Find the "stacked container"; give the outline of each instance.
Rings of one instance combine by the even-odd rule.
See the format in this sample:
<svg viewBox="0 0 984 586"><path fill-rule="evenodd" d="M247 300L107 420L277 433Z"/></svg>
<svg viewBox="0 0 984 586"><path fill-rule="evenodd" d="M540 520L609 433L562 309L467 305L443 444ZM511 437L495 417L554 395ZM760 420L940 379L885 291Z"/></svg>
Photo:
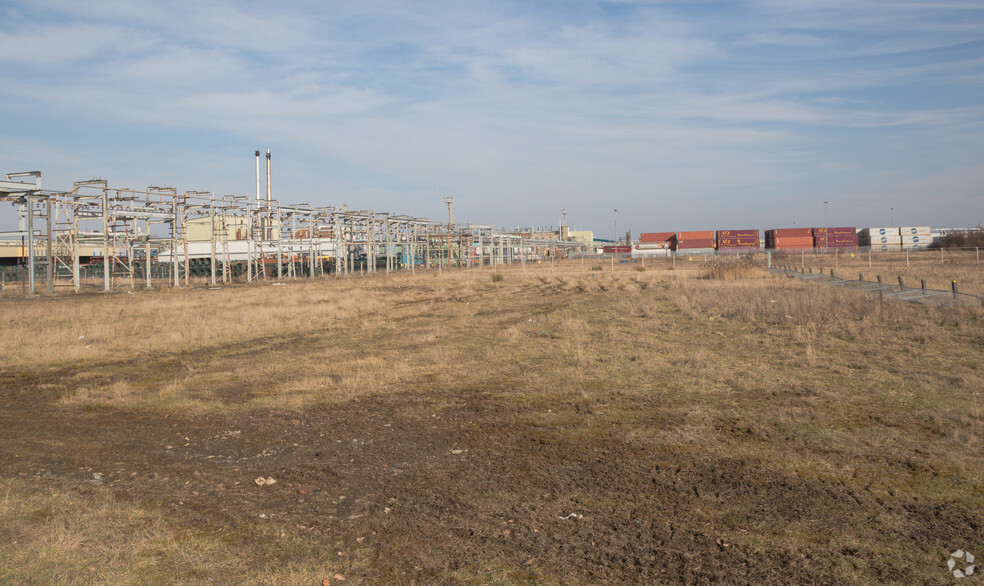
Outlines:
<svg viewBox="0 0 984 586"><path fill-rule="evenodd" d="M668 256L670 250L675 249L676 241L676 234L673 232L662 232L658 233L642 233L640 236L640 242L633 247L632 257L659 256Z"/></svg>
<svg viewBox="0 0 984 586"><path fill-rule="evenodd" d="M925 248L933 241L931 227L904 227L900 228L901 242L901 246L903 250L920 250Z"/></svg>
<svg viewBox="0 0 984 586"><path fill-rule="evenodd" d="M765 231L766 243L766 248L776 249L780 250L785 249L791 249L800 250L813 248L813 230L810 228L795 228L793 229L774 229Z"/></svg>
<svg viewBox="0 0 984 586"><path fill-rule="evenodd" d="M864 246L870 246L872 250L881 251L900 251L902 245L900 230L898 227L871 227L862 229L858 235L859 245ZM931 242L931 237L927 239Z"/></svg>
<svg viewBox="0 0 984 586"><path fill-rule="evenodd" d="M639 249L673 249L676 244L676 234L673 232L661 232L657 233L641 233L640 240Z"/></svg>
<svg viewBox="0 0 984 586"><path fill-rule="evenodd" d="M858 244L857 230L853 227L834 227L832 228L813 228L813 235L814 247L820 249L856 248Z"/></svg>
<svg viewBox="0 0 984 586"><path fill-rule="evenodd" d="M713 253L715 249L715 236L714 231L692 231L688 232L678 232L676 238L676 250L694 254L700 254Z"/></svg>
<svg viewBox="0 0 984 586"><path fill-rule="evenodd" d="M760 246L759 230L718 230L716 233L716 245L718 251L733 252L753 252L758 250Z"/></svg>

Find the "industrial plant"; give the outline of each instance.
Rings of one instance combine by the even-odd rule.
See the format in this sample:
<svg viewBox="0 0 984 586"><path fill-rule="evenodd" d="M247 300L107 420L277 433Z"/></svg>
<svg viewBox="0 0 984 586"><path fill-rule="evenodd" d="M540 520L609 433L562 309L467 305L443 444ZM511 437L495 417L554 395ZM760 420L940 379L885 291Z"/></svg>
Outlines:
<svg viewBox="0 0 984 586"><path fill-rule="evenodd" d="M174 187L150 186L143 190L115 187L103 179L77 181L69 191L43 190L40 171L8 173L0 185L0 202L11 203L17 214L17 230L0 233L0 288L12 281L22 281L25 294L38 294L41 280L45 292L144 287L159 285L188 286L193 278L219 283L391 271L539 262L578 255L602 255L614 258L634 258L803 251L919 251L946 233L929 227L833 227L644 232L635 242L629 233L615 241L597 240L592 232L569 230L565 208L560 227L504 230L490 224L454 223L454 197L444 197L448 212L447 221L396 213L300 203L285 204L272 197L270 150L266 152L264 183L260 150L256 150L256 196L222 195L201 191L178 192Z"/></svg>

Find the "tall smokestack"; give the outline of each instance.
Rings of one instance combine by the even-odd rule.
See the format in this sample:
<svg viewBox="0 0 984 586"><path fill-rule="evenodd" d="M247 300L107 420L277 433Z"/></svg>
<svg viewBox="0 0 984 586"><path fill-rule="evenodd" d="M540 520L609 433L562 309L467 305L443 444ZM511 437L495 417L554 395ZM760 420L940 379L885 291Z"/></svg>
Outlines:
<svg viewBox="0 0 984 586"><path fill-rule="evenodd" d="M267 202L268 208L272 200L271 191L271 156L270 151L271 150L267 149L266 157L267 187L267 192L266 196Z"/></svg>
<svg viewBox="0 0 984 586"><path fill-rule="evenodd" d="M256 177L256 202L258 203L260 199L260 151L256 149L255 154L255 161L256 171L255 169Z"/></svg>

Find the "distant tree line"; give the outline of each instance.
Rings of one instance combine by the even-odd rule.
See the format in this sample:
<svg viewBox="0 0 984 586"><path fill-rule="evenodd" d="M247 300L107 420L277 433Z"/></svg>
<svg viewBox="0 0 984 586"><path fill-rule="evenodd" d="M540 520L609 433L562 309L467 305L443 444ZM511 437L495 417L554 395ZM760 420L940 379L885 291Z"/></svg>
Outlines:
<svg viewBox="0 0 984 586"><path fill-rule="evenodd" d="M947 234L938 240L930 244L929 248L937 249L962 248L984 248L984 227L978 226L977 228L963 231L956 231Z"/></svg>

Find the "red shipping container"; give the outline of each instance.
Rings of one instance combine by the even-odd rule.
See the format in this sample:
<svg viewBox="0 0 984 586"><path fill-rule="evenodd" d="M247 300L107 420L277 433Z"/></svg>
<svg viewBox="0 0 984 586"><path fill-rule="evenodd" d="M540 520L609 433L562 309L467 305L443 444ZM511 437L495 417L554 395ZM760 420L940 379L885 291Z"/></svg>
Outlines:
<svg viewBox="0 0 984 586"><path fill-rule="evenodd" d="M843 241L856 240L857 238L857 233L852 233L848 234L844 233L837 234L833 233L827 234L819 233L814 236L814 240L828 240L832 241L837 240Z"/></svg>
<svg viewBox="0 0 984 586"><path fill-rule="evenodd" d="M808 237L812 238L813 233L811 228L791 228L787 229L776 229L772 230L775 237Z"/></svg>
<svg viewBox="0 0 984 586"><path fill-rule="evenodd" d="M690 238L692 239L682 240L683 239L677 241L677 249L711 248L715 248L715 240L712 238Z"/></svg>
<svg viewBox="0 0 984 586"><path fill-rule="evenodd" d="M632 253L632 246L622 245L616 246L604 246L603 250L605 254L610 254L614 253L618 254L623 253Z"/></svg>
<svg viewBox="0 0 984 586"><path fill-rule="evenodd" d="M669 242L676 239L676 234L672 232L661 232L657 233L644 233L640 234L640 243L654 243Z"/></svg>
<svg viewBox="0 0 984 586"><path fill-rule="evenodd" d="M856 235L856 228L852 227L829 227L827 228L813 228L814 235L821 235L825 233L829 235Z"/></svg>
<svg viewBox="0 0 984 586"><path fill-rule="evenodd" d="M759 246L759 241L758 237L747 237L723 238L719 236L717 240L718 247L725 246Z"/></svg>
<svg viewBox="0 0 984 586"><path fill-rule="evenodd" d="M857 244L858 240L856 237L831 237L827 238L819 237L814 239L815 243L822 244L840 244L844 245L853 244Z"/></svg>
<svg viewBox="0 0 984 586"><path fill-rule="evenodd" d="M714 239L714 231L691 231L689 232L677 232L677 240L700 239Z"/></svg>
<svg viewBox="0 0 984 586"><path fill-rule="evenodd" d="M759 230L717 230L717 237L720 241L721 238L743 238L752 237L759 238Z"/></svg>
<svg viewBox="0 0 984 586"><path fill-rule="evenodd" d="M801 238L787 238L785 239L777 239L774 244L774 248L814 248L813 241Z"/></svg>

